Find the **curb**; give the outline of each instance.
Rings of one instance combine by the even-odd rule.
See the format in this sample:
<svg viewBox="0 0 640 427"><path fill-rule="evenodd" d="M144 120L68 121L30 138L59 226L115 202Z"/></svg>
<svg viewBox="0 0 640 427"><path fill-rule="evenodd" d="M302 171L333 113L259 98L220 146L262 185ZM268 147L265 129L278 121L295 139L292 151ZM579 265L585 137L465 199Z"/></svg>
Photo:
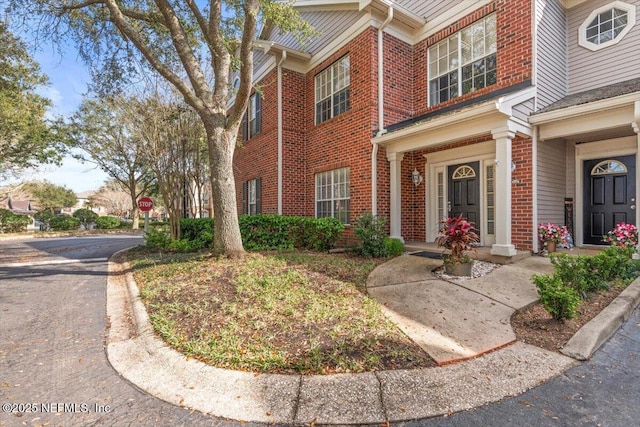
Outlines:
<svg viewBox="0 0 640 427"><path fill-rule="evenodd" d="M185 356L170 348L154 334L145 308L139 297L139 291L131 273L124 268L120 277L109 278L107 308L112 324L121 323L126 310L131 310L132 323L139 335L134 337L118 335L117 328L110 329L107 356L113 367L125 378L146 392L165 401L218 417L250 422L293 424L377 424L406 421L444 415L493 403L506 397L518 395L559 374L578 363L571 358L519 342L471 360L436 368L327 375L308 375L257 374L213 367Z"/></svg>
<svg viewBox="0 0 640 427"><path fill-rule="evenodd" d="M640 278L638 278L624 290L604 309L594 318L577 331L574 335L561 350L561 353L581 361L588 360L618 329L629 317L632 312L640 303Z"/></svg>

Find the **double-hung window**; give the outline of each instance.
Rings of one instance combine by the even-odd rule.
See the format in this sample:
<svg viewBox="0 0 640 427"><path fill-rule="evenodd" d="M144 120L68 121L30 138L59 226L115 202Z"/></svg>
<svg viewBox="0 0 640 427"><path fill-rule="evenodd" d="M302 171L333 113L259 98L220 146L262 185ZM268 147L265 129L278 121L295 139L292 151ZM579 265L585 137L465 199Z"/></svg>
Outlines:
<svg viewBox="0 0 640 427"><path fill-rule="evenodd" d="M243 214L254 215L261 213L261 178L258 178L243 182L242 189L242 199L243 205L242 212Z"/></svg>
<svg viewBox="0 0 640 427"><path fill-rule="evenodd" d="M316 174L315 186L316 188L316 218L331 217L341 220L343 223L348 224L350 220L350 169L347 167Z"/></svg>
<svg viewBox="0 0 640 427"><path fill-rule="evenodd" d="M496 16L492 14L464 28L460 31L429 48L429 65L428 69L429 77L429 101L431 106L438 104L496 83L497 77L496 54L497 50L496 35Z"/></svg>
<svg viewBox="0 0 640 427"><path fill-rule="evenodd" d="M261 121L262 117L261 104L261 98L260 94L256 92L250 98L248 107L242 123L242 140L245 141L250 139L261 132Z"/></svg>
<svg viewBox="0 0 640 427"><path fill-rule="evenodd" d="M347 55L336 62L315 77L315 122L318 124L328 120L348 110L350 106L350 57Z"/></svg>

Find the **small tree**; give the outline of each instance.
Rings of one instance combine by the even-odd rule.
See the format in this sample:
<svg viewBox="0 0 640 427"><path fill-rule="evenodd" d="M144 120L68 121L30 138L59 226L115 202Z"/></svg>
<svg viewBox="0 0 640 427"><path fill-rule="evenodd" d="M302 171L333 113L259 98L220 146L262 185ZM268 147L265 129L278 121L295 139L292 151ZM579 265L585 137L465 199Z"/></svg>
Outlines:
<svg viewBox="0 0 640 427"><path fill-rule="evenodd" d="M73 191L63 186L56 185L46 180L44 181L34 181L26 183L24 185L25 190L31 193L38 210L48 210L53 213L58 209L73 207L77 202L77 197Z"/></svg>
<svg viewBox="0 0 640 427"><path fill-rule="evenodd" d="M80 222L81 226L86 230L88 230L90 225L93 224L98 217L98 215L94 212L92 210L83 208L78 210L73 213L73 217L77 218Z"/></svg>

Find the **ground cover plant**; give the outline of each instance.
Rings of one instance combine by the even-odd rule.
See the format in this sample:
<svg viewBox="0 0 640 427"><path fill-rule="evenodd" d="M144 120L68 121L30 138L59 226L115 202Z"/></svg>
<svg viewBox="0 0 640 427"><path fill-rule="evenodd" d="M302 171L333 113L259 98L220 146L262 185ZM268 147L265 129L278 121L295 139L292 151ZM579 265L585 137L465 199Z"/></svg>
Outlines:
<svg viewBox="0 0 640 427"><path fill-rule="evenodd" d="M130 254L135 277L155 331L180 352L216 366L258 372L320 374L340 372L353 372L435 366L434 362L383 315L378 304L364 294L365 282L370 271L383 260L366 259L349 254L332 254L303 251L289 251L253 253L241 260L212 258L208 255L135 251Z"/></svg>

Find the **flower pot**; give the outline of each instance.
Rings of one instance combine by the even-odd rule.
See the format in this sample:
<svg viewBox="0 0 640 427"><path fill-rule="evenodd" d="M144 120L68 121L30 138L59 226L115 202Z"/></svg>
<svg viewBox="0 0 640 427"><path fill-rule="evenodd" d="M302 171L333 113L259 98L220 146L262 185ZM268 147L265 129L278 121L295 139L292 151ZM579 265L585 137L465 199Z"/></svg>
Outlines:
<svg viewBox="0 0 640 427"><path fill-rule="evenodd" d="M556 252L556 242L552 241L546 241L545 244L548 253Z"/></svg>
<svg viewBox="0 0 640 427"><path fill-rule="evenodd" d="M459 263L445 263L445 274L453 276L461 276L472 277L473 260L469 262Z"/></svg>

